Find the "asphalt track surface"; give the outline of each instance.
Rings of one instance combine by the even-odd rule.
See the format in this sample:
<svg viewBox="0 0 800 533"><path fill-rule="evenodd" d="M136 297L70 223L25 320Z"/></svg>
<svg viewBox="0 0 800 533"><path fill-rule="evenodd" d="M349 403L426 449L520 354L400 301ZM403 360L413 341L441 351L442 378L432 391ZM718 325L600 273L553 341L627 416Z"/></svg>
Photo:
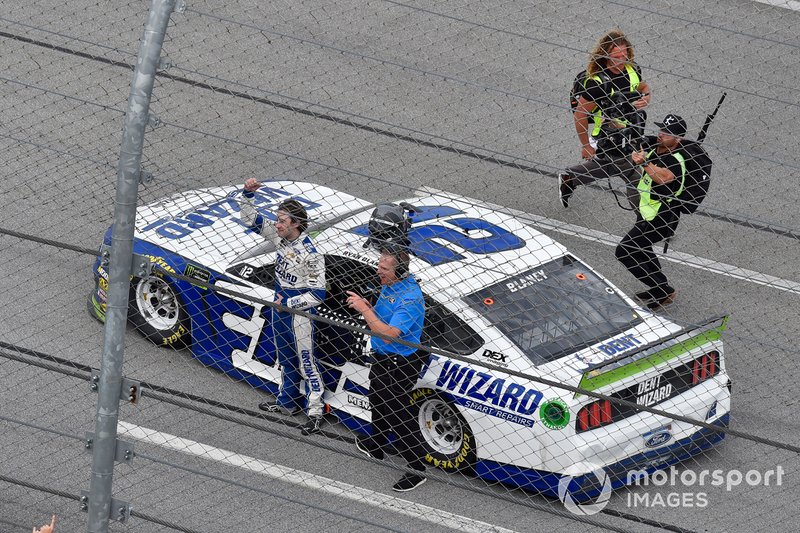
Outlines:
<svg viewBox="0 0 800 533"><path fill-rule="evenodd" d="M579 152L566 107L566 91L598 34L618 24L630 35L654 94L650 119L679 111L695 133L724 90L728 95L706 141L714 162L714 187L702 214L685 218L664 268L681 293L666 314L683 325L730 312L725 358L734 381L734 428L761 437L796 446L800 433L795 417L799 264L797 160L800 97L796 88L800 12L753 2L636 3L627 1L569 2L536 5L496 2L290 2L267 4L192 2L185 13L173 15L165 50L174 66L158 78L152 108L163 124L146 134L143 166L157 178L139 191L142 204L178 191L279 175L320 183L372 200L401 197L415 187L433 187L532 215L530 220L630 293L640 289L613 257L613 247L595 232L621 237L632 221L607 191L580 189L566 212L556 204L554 171L576 161ZM216 407L156 394L120 414L130 435L172 435L207 447L195 455L138 440L136 461L116 467L115 496L130 500L141 516L112 530L169 531L157 518L193 531L248 531L269 525L277 530L428 531L499 527L514 531L597 530L788 531L794 529L800 462L795 453L736 437L684 468L763 471L783 467L781 487L705 487L708 505L632 505L630 494L698 493L695 487L649 487L617 492L592 526L568 518L561 504L459 476L455 486L436 479L402 498L428 508L381 500L400 471L358 457L342 427L330 426L328 438L300 439L295 428L250 412L231 413L224 405L251 411L264 395L203 367L185 352L158 350L131 331L126 339L126 376L221 402ZM111 220L122 117L147 3L106 4L78 1L6 4L0 17L0 108L3 118L0 139L3 155L0 228L94 249ZM88 488L90 460L78 438L93 430L94 402L83 367L98 366L103 329L84 312L92 257L0 234L1 427L0 531L26 531L58 512L64 531L83 530L86 517L66 494ZM268 464L300 470L302 482L291 484L248 467ZM350 498L309 486L323 478L341 483ZM28 480L31 486L19 486L4 479ZM741 279L742 268L758 279Z"/></svg>

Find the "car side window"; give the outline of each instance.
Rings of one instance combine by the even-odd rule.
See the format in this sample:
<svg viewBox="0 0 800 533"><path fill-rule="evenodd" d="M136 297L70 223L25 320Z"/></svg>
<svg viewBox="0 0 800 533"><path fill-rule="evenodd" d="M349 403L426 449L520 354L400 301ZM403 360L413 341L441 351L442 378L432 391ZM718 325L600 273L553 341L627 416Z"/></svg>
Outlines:
<svg viewBox="0 0 800 533"><path fill-rule="evenodd" d="M424 330L423 328L422 344L458 354L467 355L475 352L485 343L484 339L467 324L443 305L426 296L425 301L426 308Z"/></svg>

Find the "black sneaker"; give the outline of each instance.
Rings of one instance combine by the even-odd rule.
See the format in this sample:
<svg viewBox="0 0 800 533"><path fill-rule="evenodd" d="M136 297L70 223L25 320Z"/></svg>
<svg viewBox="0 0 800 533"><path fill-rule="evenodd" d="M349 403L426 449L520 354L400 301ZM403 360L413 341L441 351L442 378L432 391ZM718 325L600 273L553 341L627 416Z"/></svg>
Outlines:
<svg viewBox="0 0 800 533"><path fill-rule="evenodd" d="M375 451L371 451L366 438L357 435L355 444L358 450L367 456L379 460L384 460L384 454L383 450L379 449Z"/></svg>
<svg viewBox="0 0 800 533"><path fill-rule="evenodd" d="M285 415L290 416L297 414L301 411L297 406L290 408L283 406L277 403L277 400L271 399L272 400L267 400L259 404L259 409L269 412L274 413L280 413Z"/></svg>
<svg viewBox="0 0 800 533"><path fill-rule="evenodd" d="M308 420L301 428L301 433L306 436L318 433L321 431L321 427L324 421L323 416L310 416Z"/></svg>
<svg viewBox="0 0 800 533"><path fill-rule="evenodd" d="M646 291L639 292L634 295L634 299L635 299L644 304L648 304L656 300L651 291L652 290L644 290Z"/></svg>
<svg viewBox="0 0 800 533"><path fill-rule="evenodd" d="M657 310L662 308L672 303L676 297L677 291L674 290L668 294L660 300L655 300L647 304L647 307L652 310Z"/></svg>
<svg viewBox="0 0 800 533"><path fill-rule="evenodd" d="M400 479L392 488L397 492L407 492L416 488L425 482L426 478L422 475L410 473L405 473Z"/></svg>
<svg viewBox="0 0 800 533"><path fill-rule="evenodd" d="M561 204L564 208L569 208L569 200L574 192L574 188L571 184L572 178L568 175L570 174L562 173L558 175L559 185L559 197Z"/></svg>

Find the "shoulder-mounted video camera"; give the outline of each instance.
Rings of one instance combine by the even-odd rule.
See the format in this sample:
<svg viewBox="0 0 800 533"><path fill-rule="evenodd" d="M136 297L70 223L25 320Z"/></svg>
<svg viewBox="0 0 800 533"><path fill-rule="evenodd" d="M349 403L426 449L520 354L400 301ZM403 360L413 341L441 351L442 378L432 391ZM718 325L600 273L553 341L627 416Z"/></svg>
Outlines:
<svg viewBox="0 0 800 533"><path fill-rule="evenodd" d="M613 159L626 157L636 150L642 141L646 116L645 111L636 110L632 102L642 97L638 92L626 91L618 91L604 98L601 102L600 108L603 119L600 136L598 138L596 156L603 159Z"/></svg>

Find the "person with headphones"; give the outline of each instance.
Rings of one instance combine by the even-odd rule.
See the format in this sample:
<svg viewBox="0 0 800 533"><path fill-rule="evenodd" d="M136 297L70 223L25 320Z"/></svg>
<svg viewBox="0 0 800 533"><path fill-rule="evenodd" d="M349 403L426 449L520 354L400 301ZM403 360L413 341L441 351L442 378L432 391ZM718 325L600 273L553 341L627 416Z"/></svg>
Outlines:
<svg viewBox="0 0 800 533"><path fill-rule="evenodd" d="M422 474L425 470L424 453L416 421L410 410L410 395L418 379L425 353L419 352L413 347L386 339L395 339L414 344L420 344L425 315L424 297L418 283L409 270L410 257L404 246L394 243L385 243L376 269L382 288L374 307L366 299L352 291L348 291L347 305L363 316L370 330L381 335L372 337L374 360L370 370L370 388L368 396L372 415L371 436L356 438L356 446L363 454L381 460L385 457L383 447L388 443L387 434L392 431L397 438L394 444L413 472L405 473L392 489L399 492L411 491L427 480Z"/></svg>
<svg viewBox="0 0 800 533"><path fill-rule="evenodd" d="M308 224L308 215L301 203L293 198L278 204L275 223L271 222L256 210L254 203L255 192L263 185L254 178L249 178L244 185L243 197L240 203L242 221L258 233L276 244L275 282L276 302L290 309L316 314L316 307L322 303L326 296L325 268L324 257L318 253L306 231ZM314 339L316 327L315 322L307 317L288 311L273 309L272 323L281 371L281 383L278 396L273 400L268 400L259 404L259 409L291 415L300 412L303 396L299 386L301 373L305 381L308 420L301 430L303 435L318 433L323 422L324 405L323 401L324 385L319 366Z"/></svg>

